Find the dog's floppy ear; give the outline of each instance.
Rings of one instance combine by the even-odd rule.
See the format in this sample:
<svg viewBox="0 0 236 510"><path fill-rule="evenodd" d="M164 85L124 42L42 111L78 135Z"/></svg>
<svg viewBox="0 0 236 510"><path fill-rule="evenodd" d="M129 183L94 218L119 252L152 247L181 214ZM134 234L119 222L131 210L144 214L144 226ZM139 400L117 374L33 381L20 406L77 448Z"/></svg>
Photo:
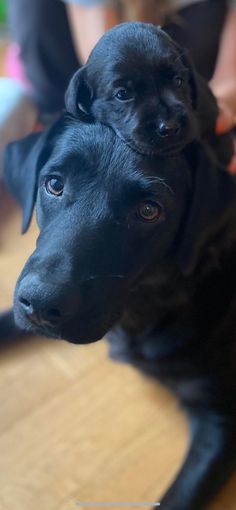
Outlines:
<svg viewBox="0 0 236 510"><path fill-rule="evenodd" d="M82 118L82 120L90 117L90 108L92 103L93 97L93 92L91 87L89 84L87 76L87 66L85 65L78 70L74 75L71 80L65 95L65 100L66 110L71 114L76 117Z"/></svg>
<svg viewBox="0 0 236 510"><path fill-rule="evenodd" d="M201 251L204 244L209 241L209 248L212 239L221 233L223 243L223 234L225 226L229 224L232 212L235 208L236 195L234 179L215 159L209 149L198 142L191 150L194 152L190 155L190 172L192 176L192 193L189 198L189 206L182 223L181 230L178 241L177 258L179 266L183 274L187 276L193 272L201 258Z"/></svg>
<svg viewBox="0 0 236 510"><path fill-rule="evenodd" d="M189 51L178 44L171 36L172 31L167 28L164 31L172 45L173 45L179 54L179 58L189 73L189 83L191 94L192 106L196 113L199 121L200 130L202 135L214 133L218 114L218 108L216 100L208 85L206 80L197 72L191 57Z"/></svg>
<svg viewBox="0 0 236 510"><path fill-rule="evenodd" d="M180 49L181 53L181 58L184 65L189 71L189 82L191 90L192 102L193 108L196 112L198 117L202 134L208 133L215 132L216 121L218 116L218 108L216 100L207 83L203 77L199 74L195 68L191 58L187 50Z"/></svg>
<svg viewBox="0 0 236 510"><path fill-rule="evenodd" d="M42 132L34 133L18 141L13 142L6 146L4 153L3 169L4 179L9 190L17 200L23 211L22 233L26 232L30 224L37 194L37 185L39 172L48 159L53 147L53 137L64 124L65 115L55 122L49 129Z"/></svg>
<svg viewBox="0 0 236 510"><path fill-rule="evenodd" d="M207 139L211 146L215 150L218 160L225 165L228 166L234 154L233 133L229 132L220 135L216 135L215 131L217 119L219 112L218 106L216 100L207 83L195 69L192 61L187 51L182 54L182 58L184 65L188 68L189 74L189 82L192 94L192 99L193 109L195 110L200 130L200 135Z"/></svg>
<svg viewBox="0 0 236 510"><path fill-rule="evenodd" d="M10 191L23 209L23 214L22 233L26 232L30 223L32 215L37 192L37 178L41 163L41 158L40 158L44 145L45 135L40 133L34 133L21 140L12 143L7 146L4 152L4 179Z"/></svg>

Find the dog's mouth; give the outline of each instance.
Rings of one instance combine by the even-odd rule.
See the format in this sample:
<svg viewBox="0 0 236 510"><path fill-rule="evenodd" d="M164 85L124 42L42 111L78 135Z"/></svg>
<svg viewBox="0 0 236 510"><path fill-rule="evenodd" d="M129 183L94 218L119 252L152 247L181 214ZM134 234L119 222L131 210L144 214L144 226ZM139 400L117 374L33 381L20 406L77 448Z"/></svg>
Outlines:
<svg viewBox="0 0 236 510"><path fill-rule="evenodd" d="M141 154L147 156L153 156L157 155L164 156L173 157L183 150L186 144L182 142L176 143L163 147L158 146L158 143L155 144L154 142L147 143L134 140L135 139L128 139L130 140L126 140L126 142L132 149Z"/></svg>
<svg viewBox="0 0 236 510"><path fill-rule="evenodd" d="M115 126L114 129L117 135L132 149L142 155L151 157L159 155L162 156L169 156L167 157L175 156L185 148L187 144L191 142L196 133L193 133L191 129L187 130L187 126L183 126L179 134L175 136L171 137L163 138L158 137L156 134L150 135L145 138L139 133L131 135L124 136Z"/></svg>
<svg viewBox="0 0 236 510"><path fill-rule="evenodd" d="M106 313L101 310L95 310L91 308L83 311L71 317L65 317L63 321L59 322L46 320L39 313L35 313L31 316L25 315L15 302L14 311L14 319L17 326L21 329L30 333L54 339L64 340L76 344L84 344L93 343L103 338L108 331L113 327L114 323L118 321L121 313L119 307L115 307L113 311Z"/></svg>
<svg viewBox="0 0 236 510"><path fill-rule="evenodd" d="M59 326L51 324L45 322L40 324L33 321L14 310L14 316L16 325L21 329L30 333L46 337L51 339L64 340L76 344L86 344L95 342L101 339L105 335L109 328L99 324L99 320L96 324L93 317L93 323L91 324L88 319L82 322L73 320L70 322L62 324Z"/></svg>
<svg viewBox="0 0 236 510"><path fill-rule="evenodd" d="M171 143L170 141L160 144L160 140L155 137L146 142L147 141L141 141L137 138L125 137L118 131L120 130L115 129L117 135L132 149L142 155L150 157L159 155L164 156L173 157L183 150L187 143L191 141L189 136L189 141L183 140L185 141L176 140Z"/></svg>

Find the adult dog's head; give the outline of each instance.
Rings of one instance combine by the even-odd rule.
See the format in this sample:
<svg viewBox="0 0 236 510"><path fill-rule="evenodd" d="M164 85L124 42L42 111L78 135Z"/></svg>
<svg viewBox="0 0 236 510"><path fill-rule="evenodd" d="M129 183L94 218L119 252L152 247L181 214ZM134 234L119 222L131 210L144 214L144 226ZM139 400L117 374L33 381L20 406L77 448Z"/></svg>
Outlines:
<svg viewBox="0 0 236 510"><path fill-rule="evenodd" d="M135 23L124 23L113 28L102 37L93 50L86 65L79 69L72 79L66 94L66 105L69 112L85 121L97 120L113 128L120 137L133 148L142 154L163 153L168 153L179 150L197 136L199 131L205 131L209 129L213 132L217 114L217 109L215 101L205 82L195 71L186 51L178 46L166 33L157 26L137 22Z"/></svg>
<svg viewBox="0 0 236 510"><path fill-rule="evenodd" d="M79 343L91 342L100 339L120 318L125 308L132 298L132 293L142 282L146 274L162 274L163 268L175 264L185 273L193 270L204 238L209 234L209 229L224 217L222 210L226 209L228 188L225 188L223 176L212 167L204 154L197 159L204 159L196 173L183 154L172 158L144 158L129 148L108 128L99 124L87 125L66 115L46 132L32 135L7 147L5 154L5 176L8 186L23 207L23 232L28 229L35 202L40 233L35 250L27 262L17 282L14 301L15 320L19 327ZM217 196L212 204L208 198L209 188Z"/></svg>

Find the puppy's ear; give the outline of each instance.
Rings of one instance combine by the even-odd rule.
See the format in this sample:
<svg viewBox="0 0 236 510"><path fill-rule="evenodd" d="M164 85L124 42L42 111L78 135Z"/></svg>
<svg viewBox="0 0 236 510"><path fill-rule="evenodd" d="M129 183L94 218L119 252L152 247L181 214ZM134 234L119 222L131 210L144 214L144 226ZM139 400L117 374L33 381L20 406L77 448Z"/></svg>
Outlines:
<svg viewBox="0 0 236 510"><path fill-rule="evenodd" d="M180 269L185 276L189 276L194 271L201 259L202 248L208 243L209 255L211 251L211 243L215 237L221 235L223 243L223 237L226 225L229 225L232 217L232 212L235 208L236 195L235 190L235 184L232 176L220 165L216 161L214 157L209 150L199 143L192 150L190 166L190 171L192 178L192 194L189 199L189 206L182 224L178 243L177 254L177 258Z"/></svg>
<svg viewBox="0 0 236 510"><path fill-rule="evenodd" d="M90 117L90 108L92 103L93 97L93 92L91 87L88 81L87 74L87 66L83 66L75 73L70 82L67 90L65 96L65 101L66 109L69 113L78 118L85 119Z"/></svg>
<svg viewBox="0 0 236 510"><path fill-rule="evenodd" d="M216 121L218 114L218 109L216 100L207 83L203 77L199 74L195 68L191 58L187 50L180 49L181 53L181 58L184 65L189 71L189 83L191 91L192 103L193 108L196 112L198 117L202 134L215 132Z"/></svg>

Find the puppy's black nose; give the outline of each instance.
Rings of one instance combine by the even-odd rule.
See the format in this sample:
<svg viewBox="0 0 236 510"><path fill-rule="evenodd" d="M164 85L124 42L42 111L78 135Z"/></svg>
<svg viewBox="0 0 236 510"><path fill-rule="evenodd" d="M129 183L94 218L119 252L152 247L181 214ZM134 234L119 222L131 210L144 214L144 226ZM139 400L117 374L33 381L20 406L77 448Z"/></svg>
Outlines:
<svg viewBox="0 0 236 510"><path fill-rule="evenodd" d="M161 121L158 127L158 132L161 137L164 138L172 136L177 136L175 135L179 134L181 128L180 127L179 123L175 121L169 121L167 122Z"/></svg>
<svg viewBox="0 0 236 510"><path fill-rule="evenodd" d="M63 312L58 308L49 308L39 309L35 306L24 296L19 296L19 303L22 311L28 318L32 323L38 326L48 325L53 326L58 326L61 322L63 318Z"/></svg>

